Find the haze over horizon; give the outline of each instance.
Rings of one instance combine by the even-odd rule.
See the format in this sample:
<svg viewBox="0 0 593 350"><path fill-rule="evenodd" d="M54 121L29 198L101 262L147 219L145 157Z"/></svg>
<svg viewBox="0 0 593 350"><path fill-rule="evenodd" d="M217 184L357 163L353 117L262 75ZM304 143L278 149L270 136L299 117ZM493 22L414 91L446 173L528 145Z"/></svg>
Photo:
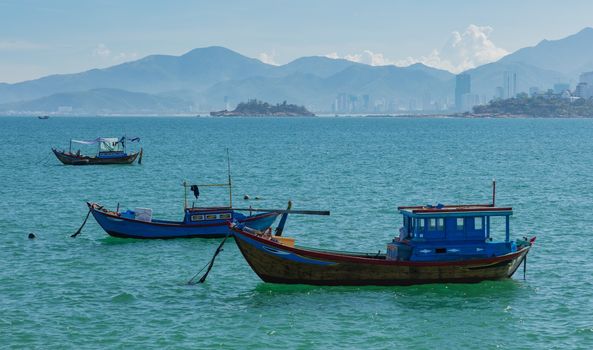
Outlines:
<svg viewBox="0 0 593 350"><path fill-rule="evenodd" d="M0 19L2 26L0 37L0 82L11 83L34 79L51 74L73 73L95 68L103 68L155 54L180 55L198 47L223 46L268 64L281 65L303 56L325 56L374 65L391 65L406 66L417 62L456 73L494 61L523 47L535 45L544 39L559 39L593 25L590 15L593 5L587 1L573 2L570 7L560 3L523 2L519 4L509 1L494 3L481 2L468 4L458 1L443 4L433 1L420 4L410 1L399 2L377 1L370 4L337 1L294 3L286 1L261 1L246 4L237 2L223 4L206 2L177 1L165 4L134 2L121 3L109 0L84 2L64 1L49 4L41 1L8 1L0 2ZM535 5L539 16L532 16ZM517 23L521 23L521 30L517 31Z"/></svg>

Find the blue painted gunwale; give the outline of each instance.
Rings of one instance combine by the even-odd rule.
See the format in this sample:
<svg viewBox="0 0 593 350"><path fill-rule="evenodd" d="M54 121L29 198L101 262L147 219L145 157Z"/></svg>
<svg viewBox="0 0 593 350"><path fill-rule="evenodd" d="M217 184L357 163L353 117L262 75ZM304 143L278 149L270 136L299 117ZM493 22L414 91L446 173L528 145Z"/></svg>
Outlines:
<svg viewBox="0 0 593 350"><path fill-rule="evenodd" d="M320 261L314 264L319 266L319 262L350 262L377 265L410 266L460 266L496 263L505 260L516 258L530 249L530 246L525 246L514 252L499 256L477 259L471 259L456 261L409 261L385 260L385 254L369 253L358 253L338 251L322 251L314 248L298 247L300 246L290 247L274 241L248 233L238 228L234 228L233 233L234 237L243 241L261 251L270 252L266 247L272 247L280 251L286 252L289 254L281 254L287 257L296 256L303 258L316 259Z"/></svg>
<svg viewBox="0 0 593 350"><path fill-rule="evenodd" d="M216 208L192 208L188 211L190 215L195 215L199 213L209 214L216 213L229 213L232 215L231 219L214 219L204 223L187 223L184 221L153 220L149 222L123 217L113 212L104 209L96 203L87 203L88 207L97 222L109 235L122 238L155 239L186 238L214 238L223 237L230 233L228 222L233 219L245 224L248 226L258 230L264 230L270 227L280 214L272 212L246 216L231 209L222 207Z"/></svg>

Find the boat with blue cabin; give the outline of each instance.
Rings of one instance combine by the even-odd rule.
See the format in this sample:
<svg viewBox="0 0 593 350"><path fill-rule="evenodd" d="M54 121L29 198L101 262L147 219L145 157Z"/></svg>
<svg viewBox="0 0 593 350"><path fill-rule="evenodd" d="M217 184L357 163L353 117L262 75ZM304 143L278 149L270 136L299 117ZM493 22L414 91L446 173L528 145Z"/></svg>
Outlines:
<svg viewBox="0 0 593 350"><path fill-rule="evenodd" d="M101 137L91 140L78 140L70 139L69 151L52 148L52 151L59 161L66 165L96 165L119 164L132 164L138 157L138 164L142 164L143 148L136 152L127 153L127 142L139 142L140 138L136 137L130 138L124 136L120 138L105 138ZM72 151L72 143L86 145L98 145L97 153L91 156L82 154L80 149L75 152Z"/></svg>
<svg viewBox="0 0 593 350"><path fill-rule="evenodd" d="M431 283L467 283L510 278L523 262L525 268L527 255L536 238L510 240L510 218L513 213L512 207L496 207L493 200L492 204L404 206L398 208L404 222L397 237L387 244L386 252L356 253L294 246L295 240L262 234L238 223L232 225L236 244L251 267L262 280L273 283L326 285L407 285ZM503 240L495 241L491 235L494 218L503 219L505 235Z"/></svg>

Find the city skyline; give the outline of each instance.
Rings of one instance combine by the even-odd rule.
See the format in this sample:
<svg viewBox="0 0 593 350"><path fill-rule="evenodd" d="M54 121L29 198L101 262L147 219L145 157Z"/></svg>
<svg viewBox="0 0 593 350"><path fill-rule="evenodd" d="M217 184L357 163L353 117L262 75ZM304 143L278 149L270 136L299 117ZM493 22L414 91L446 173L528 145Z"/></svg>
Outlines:
<svg viewBox="0 0 593 350"><path fill-rule="evenodd" d="M74 73L94 68L102 68L154 54L178 55L197 47L216 45L224 46L271 64L284 64L302 56L324 56L347 59L373 65L393 64L403 66L419 62L456 73L495 60L522 47L535 45L543 39L556 40L593 24L587 15L593 9L593 5L584 1L571 3L570 7L559 4L544 4L533 2L517 4L507 1L496 3L481 2L468 4L459 1L446 4L431 2L419 4L408 1L393 3L381 0L368 4L328 1L320 4L312 2L307 6L280 1L260 1L248 4L237 2L222 4L182 1L164 4L136 2L119 3L111 0L86 2L62 1L49 4L41 1L9 1L0 2L0 20L3 24L0 36L0 82L13 83L52 74ZM517 20L523 23L521 32L514 29ZM538 16L529 16L537 3Z"/></svg>

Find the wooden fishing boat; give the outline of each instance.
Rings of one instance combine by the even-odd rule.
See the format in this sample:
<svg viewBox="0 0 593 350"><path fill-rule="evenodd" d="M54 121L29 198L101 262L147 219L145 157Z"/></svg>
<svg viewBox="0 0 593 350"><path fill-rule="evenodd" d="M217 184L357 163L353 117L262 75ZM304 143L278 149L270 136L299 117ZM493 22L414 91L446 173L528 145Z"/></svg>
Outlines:
<svg viewBox="0 0 593 350"><path fill-rule="evenodd" d="M244 257L256 274L265 282L291 284L332 285L407 285L431 283L467 283L510 278L522 263L526 265L526 257L536 238L509 241L509 218L512 214L512 207L495 207L494 203L485 205L465 205L398 207L399 212L403 215L403 226L398 237L388 244L386 253L358 253L331 251L294 246L294 240L265 234L239 224L232 224L236 244ZM506 235L504 241L494 243L491 239L491 217L502 216L506 221Z"/></svg>
<svg viewBox="0 0 593 350"><path fill-rule="evenodd" d="M122 212L117 211L111 211L96 203L87 203L90 211L97 222L109 235L122 238L153 239L188 238L212 238L223 237L230 233L228 223L233 220L252 228L263 231L269 228L280 214L273 212L256 213L252 211L252 215L245 215L230 207L185 208L183 221L173 221L152 219L152 210L144 208L139 208Z"/></svg>
<svg viewBox="0 0 593 350"><path fill-rule="evenodd" d="M118 164L132 164L137 158L140 165L142 161L143 151L142 147L138 152L127 153L126 148L126 141L135 142L139 141L139 138L129 138L124 137L120 138L99 138L92 140L70 140L70 146L68 151L52 148L52 151L59 161L66 165L95 165ZM98 150L96 154L91 156L81 154L79 149L76 153L72 152L72 143L88 145L98 144Z"/></svg>
<svg viewBox="0 0 593 350"><path fill-rule="evenodd" d="M109 235L122 238L153 239L186 238L200 237L205 238L214 238L227 236L231 233L228 223L232 221L238 222L245 226L264 231L270 227L281 213L267 210L233 208L232 193L232 184L230 170L230 162L227 149L228 173L228 183L191 185L184 181L182 185L184 189L184 216L182 221L157 220L152 218L152 209L146 208L137 208L133 210L119 211L119 203L116 211L111 211L96 203L87 203L90 212L97 222ZM200 187L228 187L229 205L224 207L202 207L188 206L187 194L189 188L193 193L197 201L200 195ZM241 213L241 211L247 211L248 215Z"/></svg>

